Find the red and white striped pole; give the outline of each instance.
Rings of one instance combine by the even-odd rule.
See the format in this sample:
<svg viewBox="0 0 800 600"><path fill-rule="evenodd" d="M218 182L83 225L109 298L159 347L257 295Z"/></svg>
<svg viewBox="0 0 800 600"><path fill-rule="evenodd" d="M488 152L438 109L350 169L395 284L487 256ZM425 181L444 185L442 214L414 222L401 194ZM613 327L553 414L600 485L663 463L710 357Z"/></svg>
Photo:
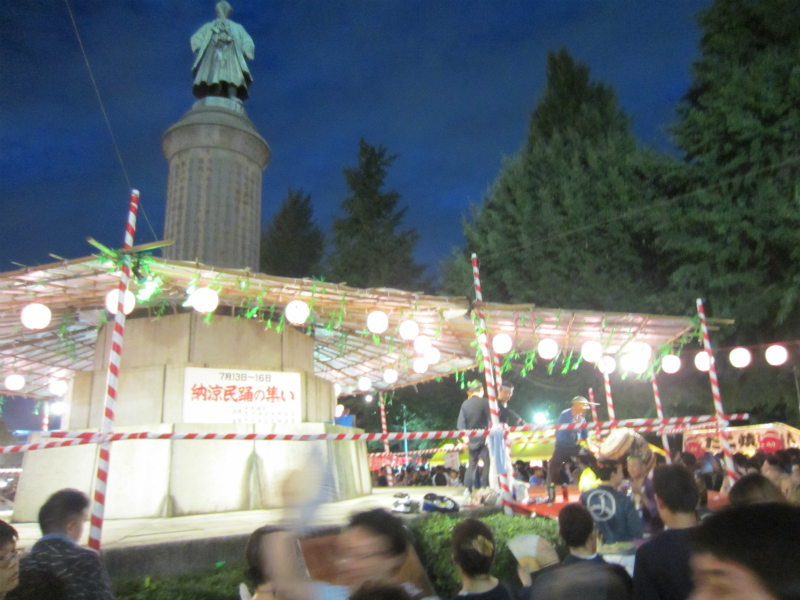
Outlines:
<svg viewBox="0 0 800 600"><path fill-rule="evenodd" d="M381 415L382 433L388 433L387 419L386 416L385 403L383 394L379 394L379 399L380 411ZM387 483L389 487L393 487L394 483L393 472L393 465L390 463L387 475ZM384 449L388 456L390 454L390 445L388 440L384 440Z"/></svg>
<svg viewBox="0 0 800 600"><path fill-rule="evenodd" d="M655 374L652 379L652 384L655 403L657 416L660 420L664 418L663 408ZM667 463L671 463L671 454L668 437L666 434L662 434L662 442L666 457Z"/></svg>
<svg viewBox="0 0 800 600"><path fill-rule="evenodd" d="M481 348L482 353L487 395L489 403L492 427L499 425L499 411L494 380L493 365L490 353L486 325L482 311L480 307L476 307L476 313L478 318L477 335ZM476 302L482 302L482 292L477 255L473 253L471 256L473 271L474 286L476 298ZM507 474L498 472L499 484L503 501L509 503L512 501ZM506 505L506 512L510 514L510 507Z"/></svg>
<svg viewBox="0 0 800 600"><path fill-rule="evenodd" d="M697 298L697 309L700 317L704 348L709 357L709 374L710 382L717 420L717 424L722 442L727 474L731 483L735 482L738 478L732 457L732 453L727 434L727 424L721 398L712 347L710 340L708 327L702 299Z"/></svg>
<svg viewBox="0 0 800 600"><path fill-rule="evenodd" d="M597 407L595 399L594 389L590 387L589 392L589 398L591 405L590 407L593 420L595 424L595 436L599 438L600 431L599 424L599 420Z"/></svg>
<svg viewBox="0 0 800 600"><path fill-rule="evenodd" d="M609 421L613 424L616 420L613 398L611 387L610 378L609 374L604 372L603 375L606 399L607 402L608 416Z"/></svg>
<svg viewBox="0 0 800 600"><path fill-rule="evenodd" d="M100 434L106 434L112 431L115 417L115 406L125 323L124 300L131 274L130 269L130 256L124 254L119 283L118 305L113 328L107 375L107 385ZM111 445L105 442L99 449L94 491L89 538L89 547L100 551L109 467ZM133 246L139 202L139 190L132 190L123 248L128 249Z"/></svg>
<svg viewBox="0 0 800 600"><path fill-rule="evenodd" d="M50 406L49 401L42 401L42 431L47 432L49 431L50 417Z"/></svg>

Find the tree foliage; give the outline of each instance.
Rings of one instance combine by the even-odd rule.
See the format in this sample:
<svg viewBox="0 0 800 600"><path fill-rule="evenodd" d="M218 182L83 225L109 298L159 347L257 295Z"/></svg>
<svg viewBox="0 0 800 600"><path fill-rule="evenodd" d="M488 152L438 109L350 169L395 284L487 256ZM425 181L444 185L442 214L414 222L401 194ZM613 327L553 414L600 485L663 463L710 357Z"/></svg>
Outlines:
<svg viewBox="0 0 800 600"><path fill-rule="evenodd" d="M287 196L277 213L261 237L260 260L260 270L271 275L300 278L318 275L325 244L323 232L313 221L313 210L310 194L304 194L302 189L295 191L289 188Z"/></svg>
<svg viewBox="0 0 800 600"><path fill-rule="evenodd" d="M350 285L358 287L393 287L415 291L426 284L422 279L424 267L415 263L413 253L418 237L414 230L397 231L408 208L397 208L400 195L396 190L384 191L384 183L388 169L397 157L388 153L387 149L382 146L374 147L361 138L357 167L343 169L350 194L341 205L346 216L333 219L333 248L328 263L328 278L333 281L345 281Z"/></svg>

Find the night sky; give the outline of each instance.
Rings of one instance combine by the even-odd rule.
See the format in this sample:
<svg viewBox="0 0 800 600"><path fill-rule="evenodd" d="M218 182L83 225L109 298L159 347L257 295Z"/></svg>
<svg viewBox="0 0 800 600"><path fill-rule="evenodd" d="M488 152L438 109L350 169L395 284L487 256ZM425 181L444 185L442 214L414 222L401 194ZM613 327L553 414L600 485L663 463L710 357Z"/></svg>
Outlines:
<svg viewBox="0 0 800 600"><path fill-rule="evenodd" d="M430 267L429 276L452 246L462 244L462 218L471 203L479 202L507 156L516 152L525 136L529 114L544 89L547 52L566 47L575 58L588 64L593 78L613 85L641 143L672 152L666 128L689 84L690 67L700 35L694 16L709 0L525 1L415 0L232 0L232 20L242 24L255 41L255 60L249 63L254 80L245 109L273 151L263 182L263 221L268 223L290 187L311 193L317 223L327 232L347 192L341 169L356 164L359 137L399 155L386 180L408 208L405 225L420 231L417 259ZM0 270L51 262L50 253L69 259L92 254L86 235L114 247L121 246L129 192L63 0L4 0L0 6L0 99ZM214 15L214 0L69 0L132 186L141 190L141 201L153 230L141 216L136 241L144 244L163 235L167 165L160 148L161 134L193 105L190 36Z"/></svg>

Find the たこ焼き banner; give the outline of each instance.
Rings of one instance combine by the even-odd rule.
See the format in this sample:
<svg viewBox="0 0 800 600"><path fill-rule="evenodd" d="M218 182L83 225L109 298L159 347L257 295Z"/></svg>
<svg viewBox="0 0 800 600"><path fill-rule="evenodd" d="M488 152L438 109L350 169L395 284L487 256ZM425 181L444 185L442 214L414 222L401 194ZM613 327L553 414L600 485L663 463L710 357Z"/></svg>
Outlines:
<svg viewBox="0 0 800 600"><path fill-rule="evenodd" d="M292 424L301 422L301 373L295 373L186 367L185 371L183 403L183 423L217 423L222 424L245 423L249 424L270 423Z"/></svg>

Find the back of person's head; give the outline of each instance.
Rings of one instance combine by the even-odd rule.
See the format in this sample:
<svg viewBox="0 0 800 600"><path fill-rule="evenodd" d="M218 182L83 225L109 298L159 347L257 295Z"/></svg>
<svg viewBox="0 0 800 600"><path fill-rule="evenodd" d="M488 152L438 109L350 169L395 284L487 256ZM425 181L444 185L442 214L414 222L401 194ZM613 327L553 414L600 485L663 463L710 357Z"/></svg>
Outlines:
<svg viewBox="0 0 800 600"><path fill-rule="evenodd" d="M567 567L557 568L541 576L536 580L532 596L539 600L563 600L568 599L591 600L631 600L632 594L630 582L625 580L618 569L588 561L584 561Z"/></svg>
<svg viewBox="0 0 800 600"><path fill-rule="evenodd" d="M349 519L349 527L353 528L357 527L362 528L385 540L389 554L396 556L403 554L407 551L409 539L406 528L401 519L382 509L378 508L354 514Z"/></svg>
<svg viewBox="0 0 800 600"><path fill-rule="evenodd" d="M411 600L411 597L403 586L394 584L384 584L366 583L350 595L349 600Z"/></svg>
<svg viewBox="0 0 800 600"><path fill-rule="evenodd" d="M495 547L493 534L490 528L484 523L476 519L467 518L461 521L453 528L451 540L454 561L466 575L471 577L490 573L495 557Z"/></svg>
<svg viewBox="0 0 800 600"><path fill-rule="evenodd" d="M743 476L731 487L728 497L731 505L738 505L768 502L785 502L785 498L778 488L764 475L757 472L753 472Z"/></svg>
<svg viewBox="0 0 800 600"><path fill-rule="evenodd" d="M594 520L591 514L585 507L580 504L569 504L561 509L558 517L559 529L559 533L569 548L583 547L594 530Z"/></svg>
<svg viewBox="0 0 800 600"><path fill-rule="evenodd" d="M688 468L692 471L696 470L697 464L697 459L695 455L689 452L681 452L681 462Z"/></svg>
<svg viewBox="0 0 800 600"><path fill-rule="evenodd" d="M265 536L282 531L279 527L268 525L259 528L252 532L247 541L245 549L245 558L247 565L245 572L245 576L253 586L258 586L269 582L269 575L264 571L265 562L262 553L262 543Z"/></svg>
<svg viewBox="0 0 800 600"><path fill-rule="evenodd" d="M594 468L597 463L597 459L593 454L589 453L579 453L577 457L577 464L583 468Z"/></svg>
<svg viewBox="0 0 800 600"><path fill-rule="evenodd" d="M59 533L65 531L72 520L81 515L89 506L90 502L85 493L75 489L63 489L51 495L39 511L38 520L42 534Z"/></svg>
<svg viewBox="0 0 800 600"><path fill-rule="evenodd" d="M761 584L778 600L800 600L800 508L783 503L760 503L756 504L730 506L708 517L697 529L693 542L693 551L697 554L710 554L719 560L733 562L754 572Z"/></svg>
<svg viewBox="0 0 800 600"><path fill-rule="evenodd" d="M0 548L10 543L15 543L19 536L17 530L12 526L6 522L0 519Z"/></svg>
<svg viewBox="0 0 800 600"><path fill-rule="evenodd" d="M599 480L604 481L609 481L611 477L617 470L621 463L620 461L613 459L598 459L596 465L592 469Z"/></svg>
<svg viewBox="0 0 800 600"><path fill-rule="evenodd" d="M694 475L685 467L681 465L666 465L655 468L653 475L653 489L655 494L672 513L694 513L698 505L699 499L699 494Z"/></svg>

